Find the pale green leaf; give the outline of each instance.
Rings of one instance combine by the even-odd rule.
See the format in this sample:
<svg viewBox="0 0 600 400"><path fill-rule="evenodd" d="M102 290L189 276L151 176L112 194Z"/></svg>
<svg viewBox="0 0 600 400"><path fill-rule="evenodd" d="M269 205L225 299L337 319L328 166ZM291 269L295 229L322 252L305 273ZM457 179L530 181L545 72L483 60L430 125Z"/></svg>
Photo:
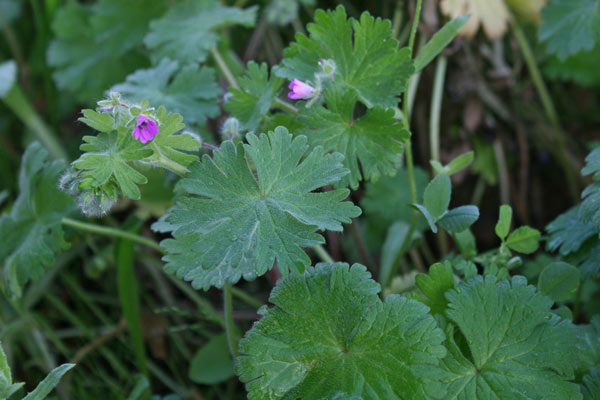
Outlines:
<svg viewBox="0 0 600 400"><path fill-rule="evenodd" d="M350 174L339 183L340 187L348 185L354 189L358 187L359 181L363 179L376 181L383 175L393 176L396 172L396 163L401 161L400 155L403 151L402 141L410 136L405 127L394 118L394 110L377 107L367 110L365 115L355 120L353 115L357 97L351 93L345 93L333 88L325 93L325 99L328 108L318 105L302 109L299 120L304 127L295 132L307 136L312 146L323 146L326 151L337 151L344 155L344 166L350 170Z"/></svg>
<svg viewBox="0 0 600 400"><path fill-rule="evenodd" d="M313 22L307 26L309 38L302 34L296 34L296 40L284 53L284 59L276 72L278 76L291 80L296 78L305 81L314 81L314 75L321 70L318 64L320 59L333 60L338 68L334 80L357 94L359 99L368 107L380 106L385 107L396 107L399 101L399 96L404 90L407 80L414 71L409 49L406 48L399 50L397 41L393 39L390 21L372 17L367 11L360 16L359 22L353 18L347 19L345 9L339 5L335 11L316 10Z"/></svg>
<svg viewBox="0 0 600 400"><path fill-rule="evenodd" d="M196 63L204 61L211 49L216 48L219 36L214 31L222 27L237 24L247 27L253 26L255 21L257 8L255 6L245 9L221 6L220 2L215 0L183 0L177 2L164 16L151 22L149 32L145 37L144 42L152 50L151 57L156 62L164 58L174 59L184 63Z"/></svg>
<svg viewBox="0 0 600 400"><path fill-rule="evenodd" d="M198 160L198 156L195 154L200 148L202 144L201 139L196 135L182 131L185 126L182 122L184 118L179 114L167 112L165 108L161 106L157 111L156 115L159 122L159 132L154 138L151 143L146 146L152 149L155 157L165 157L183 166L187 166L192 162Z"/></svg>
<svg viewBox="0 0 600 400"><path fill-rule="evenodd" d="M565 301L575 296L580 283L580 273L577 268L567 263L558 261L548 265L543 269L538 279L537 288L543 293L547 295L556 302Z"/></svg>
<svg viewBox="0 0 600 400"><path fill-rule="evenodd" d="M559 59L564 60L569 56L582 50L587 51L591 50L600 38L600 13L598 0L549 0L547 5L542 10L543 23L539 27L539 40L547 43L547 53L556 54Z"/></svg>
<svg viewBox="0 0 600 400"><path fill-rule="evenodd" d="M241 122L245 129L252 132L256 131L261 121L267 114L272 104L279 95L281 91L283 80L272 75L269 78L268 67L266 63L260 64L253 62L248 63L246 74L239 79L240 88L230 88L231 97L227 99L224 107L228 111Z"/></svg>
<svg viewBox="0 0 600 400"><path fill-rule="evenodd" d="M495 232L498 237L503 241L509 233L512 220L512 213L513 215L512 208L508 205L500 205L499 216L497 223L495 227Z"/></svg>
<svg viewBox="0 0 600 400"><path fill-rule="evenodd" d="M0 249L0 264L3 269L3 279L9 293L19 298L23 285L30 279L41 279L45 270L54 264L55 254L70 246L64 239L61 219L76 208L72 198L58 189L58 181L65 168L65 164L63 160L47 161L48 153L39 143L35 142L28 147L23 156L19 177L19 195L9 213L3 214L0 218L0 235L2 242Z"/></svg>
<svg viewBox="0 0 600 400"><path fill-rule="evenodd" d="M566 255L578 251L586 240L593 236L598 234L598 228L590 222L585 223L578 217L580 206L578 205L570 209L566 212L560 215L553 221L546 226L549 237L546 243L546 250L553 251L559 250L561 255Z"/></svg>
<svg viewBox="0 0 600 400"><path fill-rule="evenodd" d="M323 186L333 184L349 172L341 166L343 157L340 153L326 154L320 146L306 154L308 147L305 136L292 137L285 128L278 128L273 132L258 137L253 134L247 135L248 145L235 145L229 141L224 142L220 150L213 152L213 159L205 155L201 161L189 165L190 172L179 184L185 193L161 220L153 226L155 230L172 232L174 238L165 240L161 244L166 250L166 270L191 282L194 288L222 287L226 282L235 283L242 277L250 280L267 272L276 260L282 274L302 272L311 260L301 248L323 243L323 238L315 233L316 229L342 231L341 223L347 223L360 214L360 209L349 202L343 202L349 192L345 189L314 193L310 193Z"/></svg>
<svg viewBox="0 0 600 400"><path fill-rule="evenodd" d="M447 166L448 171L447 174L452 175L459 172L470 165L473 161L474 157L474 151L469 151L469 152L462 154L451 161Z"/></svg>
<svg viewBox="0 0 600 400"><path fill-rule="evenodd" d="M414 60L415 72L418 72L427 66L437 55L441 53L446 46L455 38L460 30L465 24L470 17L470 15L463 15L452 20L447 23L437 32L434 35L430 40L419 52Z"/></svg>
<svg viewBox="0 0 600 400"><path fill-rule="evenodd" d="M54 388L59 382L63 375L76 365L74 364L64 364L60 366L55 368L54 368L44 380L38 384L36 388L26 396L22 400L45 400L47 396Z"/></svg>
<svg viewBox="0 0 600 400"><path fill-rule="evenodd" d="M444 399L486 400L507 399L539 399L550 400L581 399L578 386L570 381L578 357L573 344L574 327L569 321L561 320L551 312L552 300L537 292L533 286L527 285L526 278L517 276L509 280L497 280L492 274L485 277L477 276L448 291L446 297L449 302L446 315L462 336L461 345L456 344L456 334L448 335L447 347L450 353L443 363L448 374L446 380L448 392Z"/></svg>
<svg viewBox="0 0 600 400"><path fill-rule="evenodd" d="M12 378L11 372L6 356L0 342L0 399L6 399L8 398L22 387L25 383L13 383Z"/></svg>
<svg viewBox="0 0 600 400"><path fill-rule="evenodd" d="M479 217L479 210L477 206L471 205L457 207L446 212L438 221L440 225L447 231L451 233L456 233L461 232L469 228Z"/></svg>
<svg viewBox="0 0 600 400"><path fill-rule="evenodd" d="M437 233L438 229L436 223L436 219L432 216L427 208L422 205L416 203L409 205L419 211L425 218L430 228L433 233Z"/></svg>
<svg viewBox="0 0 600 400"><path fill-rule="evenodd" d="M449 176L445 174L439 174L429 183L425 189L424 194L423 206L428 210L432 217L436 222L448 209L451 196L451 182Z"/></svg>
<svg viewBox="0 0 600 400"><path fill-rule="evenodd" d="M188 374L190 379L196 383L208 385L212 385L226 381L234 375L234 368L227 341L226 334L220 334L213 337L197 351L190 362Z"/></svg>
<svg viewBox="0 0 600 400"><path fill-rule="evenodd" d="M4 98L12 88L16 81L17 77L17 66L13 59L5 62L0 63L0 99Z"/></svg>
<svg viewBox="0 0 600 400"><path fill-rule="evenodd" d="M506 245L511 249L520 253L526 254L530 254L536 251L539 246L540 232L537 230L527 226L523 226L516 229L510 234L506 240Z"/></svg>
<svg viewBox="0 0 600 400"><path fill-rule="evenodd" d="M429 307L432 314L442 314L446 309L448 302L444 295L449 289L454 288L454 279L452 271L452 265L448 260L443 263L437 263L432 265L429 269L428 274L418 274L415 279L416 285L425 297L416 296L414 297Z"/></svg>
<svg viewBox="0 0 600 400"><path fill-rule="evenodd" d="M199 67L195 65L190 65L179 68L179 62L166 59L162 59L154 68L138 70L128 76L125 82L116 85L111 88L112 91L120 92L124 97L131 101L138 102L145 100L155 106L163 106L169 110L183 115L186 122L192 124L204 124L207 118L216 117L219 113L219 98L222 92L216 81L214 70L208 67Z"/></svg>
<svg viewBox="0 0 600 400"><path fill-rule="evenodd" d="M279 281L270 298L273 307L265 311L262 319L253 326L240 343L240 356L236 361L236 370L248 391L250 400L299 399L307 400L328 399L408 399L415 400L441 396L445 392L439 384L440 374L437 364L446 351L440 344L445 337L426 307L418 302L394 295L382 302L377 295L380 289L363 266L356 264L349 268L347 264L320 264L301 275L294 275Z"/></svg>
<svg viewBox="0 0 600 400"><path fill-rule="evenodd" d="M589 374L583 377L583 382L581 390L583 395L583 400L600 400L600 364L591 370Z"/></svg>

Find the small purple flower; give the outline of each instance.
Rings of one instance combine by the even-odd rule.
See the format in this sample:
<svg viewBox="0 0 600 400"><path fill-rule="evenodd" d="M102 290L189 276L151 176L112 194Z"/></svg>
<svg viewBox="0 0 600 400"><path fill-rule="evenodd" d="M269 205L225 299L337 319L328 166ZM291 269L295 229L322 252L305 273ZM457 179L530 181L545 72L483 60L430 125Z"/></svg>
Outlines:
<svg viewBox="0 0 600 400"><path fill-rule="evenodd" d="M137 118L137 123L135 128L132 132L132 136L134 136L136 140L140 140L144 144L152 140L154 136L158 134L159 130L157 124L151 119L145 115L140 114Z"/></svg>
<svg viewBox="0 0 600 400"><path fill-rule="evenodd" d="M315 89L309 85L297 79L291 81L288 88L292 91L288 93L288 97L295 100L302 99L306 99L312 97Z"/></svg>

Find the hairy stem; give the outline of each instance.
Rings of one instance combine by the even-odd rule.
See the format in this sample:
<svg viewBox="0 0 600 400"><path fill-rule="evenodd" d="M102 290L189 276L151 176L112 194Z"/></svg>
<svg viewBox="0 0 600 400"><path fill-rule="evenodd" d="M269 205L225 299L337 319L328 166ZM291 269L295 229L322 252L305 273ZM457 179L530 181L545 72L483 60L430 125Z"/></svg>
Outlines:
<svg viewBox="0 0 600 400"><path fill-rule="evenodd" d="M211 54L213 57L219 68L224 75L230 86L239 89L239 86L233 74L220 54L216 48L211 48Z"/></svg>
<svg viewBox="0 0 600 400"><path fill-rule="evenodd" d="M317 254L322 261L329 263L334 263L335 261L334 260L324 248L320 245L315 245L314 247L313 245L313 249Z"/></svg>
<svg viewBox="0 0 600 400"><path fill-rule="evenodd" d="M232 288L230 283L226 283L223 289L224 304L225 322L225 327L228 345L232 358L234 359L238 356L237 341L237 337L236 337L233 319L232 292Z"/></svg>
<svg viewBox="0 0 600 400"><path fill-rule="evenodd" d="M164 254L164 251L157 242L149 238L129 232L114 228L88 223L64 217L61 222L63 225L72 227L76 229L93 233L120 238L127 239L137 243L142 244L158 251L159 252Z"/></svg>

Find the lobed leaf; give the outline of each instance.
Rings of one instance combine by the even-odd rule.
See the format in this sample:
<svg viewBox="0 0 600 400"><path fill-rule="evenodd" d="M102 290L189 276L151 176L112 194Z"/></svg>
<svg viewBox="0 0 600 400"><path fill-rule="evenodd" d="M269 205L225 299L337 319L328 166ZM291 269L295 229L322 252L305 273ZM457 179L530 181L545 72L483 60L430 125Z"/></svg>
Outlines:
<svg viewBox="0 0 600 400"><path fill-rule="evenodd" d="M247 389L251 400L296 399L310 400L323 399L425 399L442 396L445 392L439 384L440 374L437 364L446 351L440 344L445 338L424 304L395 295L390 296L382 303L377 294L381 289L362 265L332 264L321 263L314 268L310 267L304 275L296 275L280 280L271 294L270 301L274 306L263 311L263 318L255 324L240 342L240 355L236 361L236 370Z"/></svg>
<svg viewBox="0 0 600 400"><path fill-rule="evenodd" d="M341 223L347 223L360 214L360 209L349 202L341 202L350 193L345 189L314 193L310 192L323 186L335 183L349 172L342 167L343 156L338 153L326 154L320 146L307 153L306 136L297 136L294 140L285 128L280 127L259 137L252 134L247 135L248 145L236 145L228 141L223 143L222 148L214 153L214 159L204 155L202 161L189 165L190 172L179 184L185 193L160 221L152 225L155 230L172 232L173 238L164 240L161 245L167 250L165 269L191 282L194 288L222 287L226 282L235 283L242 277L249 280L266 273L276 260L279 270L285 275L291 272L300 273L311 261L302 248L324 242L323 238L314 232L318 229L342 231Z"/></svg>

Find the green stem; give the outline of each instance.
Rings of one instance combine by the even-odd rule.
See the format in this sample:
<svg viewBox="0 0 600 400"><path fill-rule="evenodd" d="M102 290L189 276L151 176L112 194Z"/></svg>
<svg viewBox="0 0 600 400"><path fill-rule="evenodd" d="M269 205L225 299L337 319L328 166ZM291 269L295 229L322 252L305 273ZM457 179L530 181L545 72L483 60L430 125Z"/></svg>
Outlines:
<svg viewBox="0 0 600 400"><path fill-rule="evenodd" d="M239 89L239 86L233 74L220 54L216 48L211 48L211 54L213 57L219 68L224 75L230 86Z"/></svg>
<svg viewBox="0 0 600 400"><path fill-rule="evenodd" d="M291 113L296 115L299 113L297 108L293 105L285 101L278 98L276 98L275 101L275 106L276 106L285 111L287 111Z"/></svg>
<svg viewBox="0 0 600 400"><path fill-rule="evenodd" d="M411 57L413 56L412 55L416 34L420 20L422 5L422 0L417 0L416 8L410 35L409 38L409 42L408 47L410 48L411 52Z"/></svg>
<svg viewBox="0 0 600 400"><path fill-rule="evenodd" d="M333 259L325 249L320 245L316 245L312 247L314 248L313 249L317 254L322 261L329 263L333 263L335 262Z"/></svg>
<svg viewBox="0 0 600 400"><path fill-rule="evenodd" d="M372 261L362 235L359 224L357 219L353 219L350 228L351 234L357 250L361 263L367 267L372 268L374 264Z"/></svg>
<svg viewBox="0 0 600 400"><path fill-rule="evenodd" d="M18 84L15 84L2 100L21 120L35 135L38 139L48 150L53 157L59 159L67 159L67 153L56 138L51 130L39 116L28 101Z"/></svg>
<svg viewBox="0 0 600 400"><path fill-rule="evenodd" d="M231 287L232 292L233 296L234 296L242 300L249 305L257 309L261 307L263 304L262 302L252 297L242 290L234 287Z"/></svg>
<svg viewBox="0 0 600 400"><path fill-rule="evenodd" d="M152 142L152 146L155 152L159 156L150 159L152 162L157 164L162 167L175 173L180 176L185 176L189 171L187 168L165 156L162 153L158 147L155 142Z"/></svg>
<svg viewBox="0 0 600 400"><path fill-rule="evenodd" d="M234 360L238 356L237 341L237 337L236 337L233 319L232 292L231 284L225 283L223 290L224 301L225 323L225 327L227 339L228 344L231 355Z"/></svg>
<svg viewBox="0 0 600 400"><path fill-rule="evenodd" d="M437 62L434 81L433 94L431 103L430 120L430 155L431 159L440 162L440 121L443 93L447 64L447 60L444 55L440 55Z"/></svg>
<svg viewBox="0 0 600 400"><path fill-rule="evenodd" d="M536 62L535 57L525 35L516 19L513 19L513 31L537 92L541 101L547 117L553 128L555 144L554 151L563 170L566 176L569 189L572 198L577 202L579 201L579 187L578 189L579 174L572 168L567 156L566 145L566 136L561 127L557 112L554 104L546 86Z"/></svg>
<svg viewBox="0 0 600 400"><path fill-rule="evenodd" d="M154 249L164 254L164 251L156 241L130 232L124 231L114 228L92 224L75 220L70 218L65 217L61 221L63 225L69 226L83 231L120 238L127 239L137 243L139 243Z"/></svg>

